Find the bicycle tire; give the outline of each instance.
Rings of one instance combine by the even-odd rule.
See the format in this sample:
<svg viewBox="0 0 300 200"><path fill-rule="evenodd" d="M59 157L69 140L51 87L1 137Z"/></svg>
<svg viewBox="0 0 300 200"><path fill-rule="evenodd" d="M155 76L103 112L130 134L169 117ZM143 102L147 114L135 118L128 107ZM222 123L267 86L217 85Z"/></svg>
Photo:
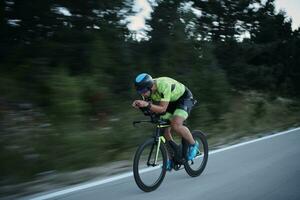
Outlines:
<svg viewBox="0 0 300 200"><path fill-rule="evenodd" d="M205 134L200 131L197 130L192 132L194 139L198 141L201 149L204 151L202 152L203 156L198 156L204 158L200 161L201 163L198 169L193 169L192 164L192 162L190 161L185 162L184 167L188 175L192 177L196 177L200 175L204 170L206 166L208 159L208 150L209 152L207 140Z"/></svg>
<svg viewBox="0 0 300 200"><path fill-rule="evenodd" d="M143 180L141 172L139 168L139 163L142 158L141 157L141 156L143 152L147 147L155 145L154 146L154 150L157 143L154 138L150 138L140 145L137 150L134 157L133 167L133 171L134 177L136 183L140 189L146 192L150 192L158 188L162 182L165 176L166 172L167 153L165 148L163 144L160 145L160 149L159 150L161 154L162 158L162 166L159 166L157 170L160 169L161 171L158 178L154 183L149 185ZM152 156L150 151L149 155L150 157ZM154 166L149 166L152 167Z"/></svg>

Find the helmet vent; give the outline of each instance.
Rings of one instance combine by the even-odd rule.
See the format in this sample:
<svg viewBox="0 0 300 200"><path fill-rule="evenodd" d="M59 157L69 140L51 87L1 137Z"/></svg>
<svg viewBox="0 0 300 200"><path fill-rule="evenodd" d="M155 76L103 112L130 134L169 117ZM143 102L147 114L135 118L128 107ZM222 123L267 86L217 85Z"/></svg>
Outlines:
<svg viewBox="0 0 300 200"><path fill-rule="evenodd" d="M138 83L142 81L145 77L147 74L145 73L143 73L139 75L136 77L136 82Z"/></svg>

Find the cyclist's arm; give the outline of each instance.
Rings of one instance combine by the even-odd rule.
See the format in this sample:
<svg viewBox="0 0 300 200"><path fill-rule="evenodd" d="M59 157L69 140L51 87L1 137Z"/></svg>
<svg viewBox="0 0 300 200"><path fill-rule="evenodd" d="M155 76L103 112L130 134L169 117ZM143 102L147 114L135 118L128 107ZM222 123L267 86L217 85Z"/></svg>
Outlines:
<svg viewBox="0 0 300 200"><path fill-rule="evenodd" d="M161 101L158 105L150 104L152 105L148 107L150 107L150 111L154 112L155 113L162 113L166 112L169 102L165 101Z"/></svg>
<svg viewBox="0 0 300 200"><path fill-rule="evenodd" d="M161 83L161 87L159 92L161 93L162 97L159 104L157 105L152 105L150 109L152 112L159 113L165 113L169 104L171 97L171 85L167 83Z"/></svg>

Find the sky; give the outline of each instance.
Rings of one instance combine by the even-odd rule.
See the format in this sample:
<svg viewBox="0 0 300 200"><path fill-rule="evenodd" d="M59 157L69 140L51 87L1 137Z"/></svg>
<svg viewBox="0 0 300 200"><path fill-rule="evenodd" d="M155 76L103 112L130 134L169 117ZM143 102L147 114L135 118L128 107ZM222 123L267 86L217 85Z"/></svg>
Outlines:
<svg viewBox="0 0 300 200"><path fill-rule="evenodd" d="M155 0L134 0L133 8L132 8L135 13L135 15L131 16L127 19L128 23L127 26L129 30L133 31L138 35L139 35L139 33L141 38L147 34L146 32L152 29L150 28L152 27L147 26L147 20L151 20L151 14L157 5ZM300 0L275 0L275 1L276 10L279 11L280 9L285 11L286 12L288 16L292 18L292 27L295 31L300 25ZM195 9L196 10L192 10L196 15L201 13ZM191 4L186 6L191 6Z"/></svg>
<svg viewBox="0 0 300 200"><path fill-rule="evenodd" d="M146 21L151 19L151 14L154 10L157 5L156 1L154 0L134 0L134 4L133 5L132 10L135 14L131 16L128 16L125 20L126 23L127 21L127 28L135 34L135 39L139 41L143 39L147 38L147 32L151 30L151 28L147 23Z"/></svg>
<svg viewBox="0 0 300 200"><path fill-rule="evenodd" d="M300 25L300 0L276 0L275 2L277 11L278 10L281 9L286 11L287 15L291 17L293 22L292 24L292 28L295 29L297 29Z"/></svg>
<svg viewBox="0 0 300 200"><path fill-rule="evenodd" d="M136 30L145 29L146 25L146 20L151 19L151 14L153 11L153 9L150 3L146 0L135 0L135 4L134 4L132 9L136 14L128 17L128 21L130 21L129 25L128 23L128 28L131 30Z"/></svg>
<svg viewBox="0 0 300 200"><path fill-rule="evenodd" d="M128 23L127 24L128 29L136 33L138 37L144 38L147 34L147 31L151 31L151 27L147 24L147 20L151 20L151 15L155 8L159 4L157 4L156 0L133 0L133 5L132 10L135 14L127 17L124 21ZM300 0L275 0L276 11L284 10L287 14L292 20L292 26L293 30L297 29L300 25ZM189 2L184 5L185 9L192 9L195 15L201 16L201 11L196 9L192 8L192 4L193 3ZM66 8L62 7L55 9L56 13L57 12L70 17L71 14ZM14 20L10 23L16 23Z"/></svg>

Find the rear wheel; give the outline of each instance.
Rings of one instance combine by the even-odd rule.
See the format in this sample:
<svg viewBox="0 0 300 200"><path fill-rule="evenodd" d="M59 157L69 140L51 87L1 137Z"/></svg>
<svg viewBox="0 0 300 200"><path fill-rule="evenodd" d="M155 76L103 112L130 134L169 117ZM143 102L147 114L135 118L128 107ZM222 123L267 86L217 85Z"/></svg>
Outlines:
<svg viewBox="0 0 300 200"><path fill-rule="evenodd" d="M139 147L136 152L134 159L133 168L134 178L136 183L140 189L146 192L149 192L157 189L162 182L164 178L166 173L166 169L167 153L165 149L163 143L158 150L158 141L157 143L153 137L145 142L141 145ZM156 155L157 157L157 161L155 164Z"/></svg>
<svg viewBox="0 0 300 200"><path fill-rule="evenodd" d="M199 150L194 160L185 162L184 167L186 171L191 177L195 177L200 175L202 173L206 166L208 158L208 144L205 135L200 131L193 131L192 134L194 138L199 144Z"/></svg>

